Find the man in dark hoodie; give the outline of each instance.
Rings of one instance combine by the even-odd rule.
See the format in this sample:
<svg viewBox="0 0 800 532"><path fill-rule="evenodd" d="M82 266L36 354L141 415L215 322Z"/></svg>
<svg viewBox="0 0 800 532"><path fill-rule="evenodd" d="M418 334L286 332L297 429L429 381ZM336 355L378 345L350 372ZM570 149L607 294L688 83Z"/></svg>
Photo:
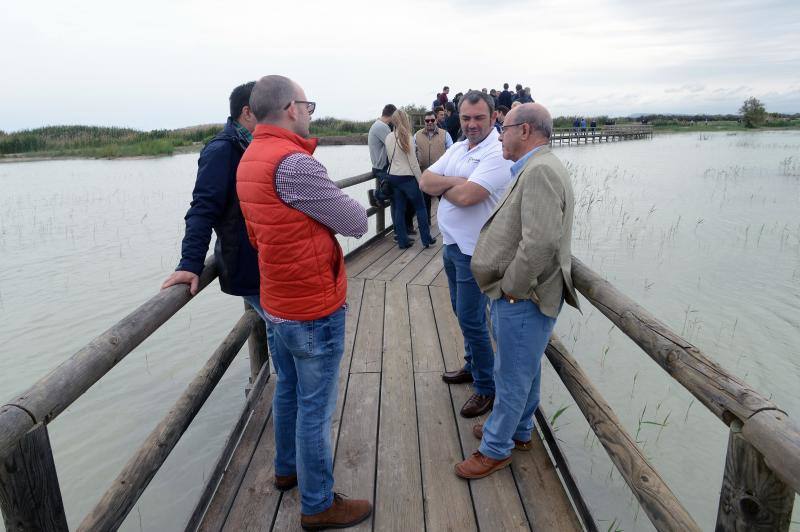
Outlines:
<svg viewBox="0 0 800 532"><path fill-rule="evenodd" d="M249 100L255 81L237 86L230 95L230 115L223 130L210 141L200 153L197 176L190 207L185 216L186 228L182 244L181 259L176 270L162 283L162 289L178 284L188 284L192 295L196 294L213 230L217 236L214 252L221 290L228 294L241 296L264 318L259 301L259 275L256 252L250 244L236 191L236 173L239 162L252 137L257 122L249 106Z"/></svg>

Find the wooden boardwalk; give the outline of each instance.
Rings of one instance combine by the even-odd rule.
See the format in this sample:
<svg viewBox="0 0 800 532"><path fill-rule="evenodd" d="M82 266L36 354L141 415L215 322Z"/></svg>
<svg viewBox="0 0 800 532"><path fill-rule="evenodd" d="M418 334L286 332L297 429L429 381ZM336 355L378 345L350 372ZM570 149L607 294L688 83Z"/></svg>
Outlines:
<svg viewBox="0 0 800 532"><path fill-rule="evenodd" d="M515 452L512 467L481 480L466 482L453 474L453 465L476 450L479 442L471 435L471 425L484 419L463 419L457 413L471 392L468 385L449 386L441 381L441 373L463 365L463 339L451 306L442 261L441 237L436 246L423 250L418 239L407 251L396 248L391 233L354 252L347 260L349 283L345 350L340 370L339 395L333 426L335 490L353 498L364 498L374 502L373 516L353 530L400 531L469 531L578 530L582 528L539 434L535 434L533 452ZM249 421L198 526L199 530L300 530L299 490L282 493L273 488L274 435L270 413L275 379L273 375L262 388L253 390L261 395L254 401Z"/></svg>

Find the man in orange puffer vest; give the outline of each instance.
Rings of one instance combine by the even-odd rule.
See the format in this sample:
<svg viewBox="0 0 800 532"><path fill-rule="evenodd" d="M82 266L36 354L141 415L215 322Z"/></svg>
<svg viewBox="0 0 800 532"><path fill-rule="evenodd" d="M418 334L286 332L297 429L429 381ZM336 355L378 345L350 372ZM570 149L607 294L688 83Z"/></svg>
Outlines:
<svg viewBox="0 0 800 532"><path fill-rule="evenodd" d="M301 496L301 523L304 529L340 528L357 524L371 515L371 505L367 500L347 500L333 492L333 455L330 437L332 415L336 405L339 367L344 347L345 311L347 285L344 258L335 234L358 237L367 232L367 213L359 203L342 192L330 179L324 166L312 157L318 141L309 138L310 118L316 103L308 101L302 88L290 79L274 75L261 78L254 87L250 99L250 107L258 122L251 143L242 158L237 171L237 190L249 237L257 251L260 276L260 300L274 335L272 359L278 376L273 403L273 418L276 444L275 485L279 490L288 490L299 484Z"/></svg>

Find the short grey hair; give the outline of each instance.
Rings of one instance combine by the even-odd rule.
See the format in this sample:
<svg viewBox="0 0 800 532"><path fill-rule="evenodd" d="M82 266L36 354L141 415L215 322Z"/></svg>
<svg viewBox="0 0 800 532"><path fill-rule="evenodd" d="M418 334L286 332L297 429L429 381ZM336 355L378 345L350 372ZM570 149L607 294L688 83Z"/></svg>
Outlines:
<svg viewBox="0 0 800 532"><path fill-rule="evenodd" d="M286 77L278 75L271 75L263 77L257 81L250 95L249 105L258 122L263 122L278 119L285 106L296 98L297 90L296 84L290 79Z"/></svg>
<svg viewBox="0 0 800 532"><path fill-rule="evenodd" d="M486 103L489 109L490 116L495 110L494 99L489 95L481 91L476 90L472 90L463 95L459 102L459 111L460 113L460 108L463 104L466 101L472 104L476 104L483 100Z"/></svg>
<svg viewBox="0 0 800 532"><path fill-rule="evenodd" d="M531 125L533 129L540 132L544 137L548 139L552 136L553 128L553 120L547 109L540 105L536 104L523 104L515 108L515 119L516 123L527 123Z"/></svg>

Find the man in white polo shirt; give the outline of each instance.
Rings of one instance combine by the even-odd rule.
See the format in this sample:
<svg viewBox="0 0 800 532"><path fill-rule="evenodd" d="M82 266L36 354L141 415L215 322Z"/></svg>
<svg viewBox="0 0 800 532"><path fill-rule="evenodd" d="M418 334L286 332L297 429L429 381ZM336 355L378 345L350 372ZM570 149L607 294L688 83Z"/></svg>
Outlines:
<svg viewBox="0 0 800 532"><path fill-rule="evenodd" d="M470 261L481 229L513 178L510 170L511 162L504 159L498 133L494 126L496 115L493 98L479 91L469 91L459 102L460 124L466 140L453 144L439 159L422 174L420 188L428 194L442 196L437 210L438 223L444 242L444 265L448 280L452 307L458 319L464 338L466 363L460 370L443 373L442 379L449 384L473 382L473 393L461 409L461 416L476 417L489 411L493 405L495 391L493 375L494 356L486 321L486 296L482 294L470 270Z"/></svg>

